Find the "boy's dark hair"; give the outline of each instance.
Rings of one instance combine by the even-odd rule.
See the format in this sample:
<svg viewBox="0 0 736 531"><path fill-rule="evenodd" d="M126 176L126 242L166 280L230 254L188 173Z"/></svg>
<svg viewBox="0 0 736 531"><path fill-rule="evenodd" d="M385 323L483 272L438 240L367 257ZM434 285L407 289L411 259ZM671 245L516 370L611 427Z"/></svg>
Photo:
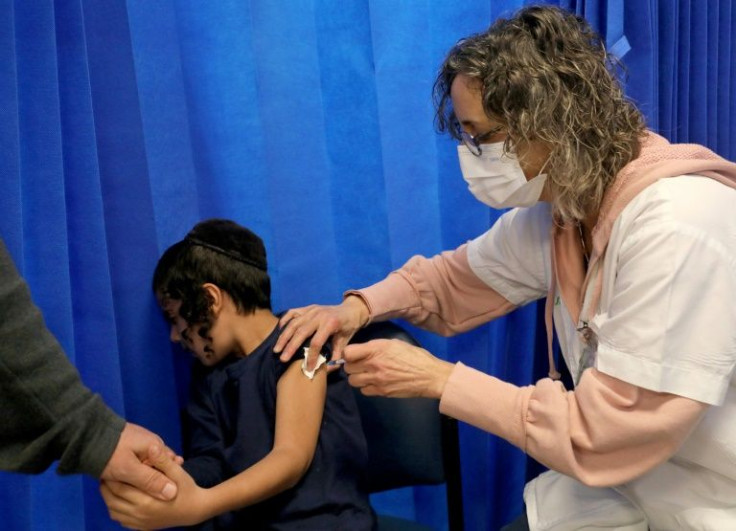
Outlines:
<svg viewBox="0 0 736 531"><path fill-rule="evenodd" d="M270 291L270 279L267 272L266 252L263 242L256 234L232 221L224 219L210 219L198 223L183 240L169 247L160 258L154 271L152 289L157 296L183 301L179 313L186 323L202 325L201 335L206 333L211 325L211 302L202 286L206 283L215 284L232 298L240 313L252 313L259 308L271 310Z"/></svg>

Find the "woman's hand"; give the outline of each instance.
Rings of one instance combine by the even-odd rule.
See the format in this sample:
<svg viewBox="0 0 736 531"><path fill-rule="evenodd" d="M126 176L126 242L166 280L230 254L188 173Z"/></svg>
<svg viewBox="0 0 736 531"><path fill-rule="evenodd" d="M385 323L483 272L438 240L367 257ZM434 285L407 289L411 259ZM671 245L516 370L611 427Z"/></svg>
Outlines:
<svg viewBox="0 0 736 531"><path fill-rule="evenodd" d="M418 397L441 398L447 380L454 367L451 363L438 359L427 351L400 340L379 339L360 344L350 344L344 349L343 354L346 364L342 367L348 375L350 384L361 389L362 394L392 397Z"/></svg>
<svg viewBox="0 0 736 531"><path fill-rule="evenodd" d="M180 465L183 460L167 447L159 436L136 424L126 423L116 447L100 477L103 480L109 480L126 483L145 491L161 500L170 500L176 496L177 488L175 483L155 469L150 466L149 453L153 447L157 453L162 451L171 459L176 460Z"/></svg>
<svg viewBox="0 0 736 531"><path fill-rule="evenodd" d="M369 310L362 298L350 294L341 304L332 306L312 305L287 311L280 320L282 331L274 348L275 353L281 352L280 360L288 361L305 341L312 335L309 347L310 354L307 366L311 369L316 362L317 356L328 339L332 336L332 360L341 359L343 350L357 330L366 324L369 319Z"/></svg>
<svg viewBox="0 0 736 531"><path fill-rule="evenodd" d="M113 481L102 481L100 487L101 494L107 506L111 518L126 527L133 529L156 529L175 526L187 526L196 524L212 517L207 510L208 489L199 488L182 467L166 453L158 449L151 457L151 463L178 486L178 493L173 501L163 501L155 498L144 492L124 483Z"/></svg>

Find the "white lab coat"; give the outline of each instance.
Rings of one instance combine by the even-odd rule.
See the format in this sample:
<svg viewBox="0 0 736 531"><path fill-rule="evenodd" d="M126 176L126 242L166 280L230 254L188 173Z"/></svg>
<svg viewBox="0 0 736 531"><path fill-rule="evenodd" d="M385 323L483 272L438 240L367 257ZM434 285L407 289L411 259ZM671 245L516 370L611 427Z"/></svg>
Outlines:
<svg viewBox="0 0 736 531"><path fill-rule="evenodd" d="M603 287L598 309L588 324L597 338L598 347L588 364L611 376L646 389L676 394L712 405L679 451L669 460L627 484L612 488L591 488L551 470L529 483L524 493L531 530L615 529L644 530L706 529L711 530L736 529L736 257L736 191L704 176L685 176L658 180L632 199L614 223L605 257ZM468 244L469 265L479 277L514 304L521 305L545 296L551 277L549 230L551 221L547 204L509 211L488 232ZM576 330L582 323L573 323L560 296L555 296L554 323L565 361L576 382L583 368L582 344Z"/></svg>

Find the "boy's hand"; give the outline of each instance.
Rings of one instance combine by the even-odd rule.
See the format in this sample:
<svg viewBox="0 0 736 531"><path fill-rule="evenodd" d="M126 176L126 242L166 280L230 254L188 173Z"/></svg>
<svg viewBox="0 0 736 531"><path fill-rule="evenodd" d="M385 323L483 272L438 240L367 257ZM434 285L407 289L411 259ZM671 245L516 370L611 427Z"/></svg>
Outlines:
<svg viewBox="0 0 736 531"><path fill-rule="evenodd" d="M206 501L207 490L197 486L194 481L169 454L160 447L154 446L149 450L150 460L154 467L178 485L178 494L173 501L162 501L153 497L148 494L129 485L116 481L102 481L100 487L101 494L108 508L110 517L124 526L133 529L156 529L175 526L191 526L213 516L208 514Z"/></svg>

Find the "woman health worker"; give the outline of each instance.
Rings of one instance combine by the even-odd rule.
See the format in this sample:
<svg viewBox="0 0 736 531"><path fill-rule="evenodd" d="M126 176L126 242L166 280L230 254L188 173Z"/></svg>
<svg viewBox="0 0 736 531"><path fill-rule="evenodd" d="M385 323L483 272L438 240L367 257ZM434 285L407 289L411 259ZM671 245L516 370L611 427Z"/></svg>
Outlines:
<svg viewBox="0 0 736 531"><path fill-rule="evenodd" d="M434 85L439 127L463 142L457 150L463 175L474 197L494 207L519 207L506 212L489 231L457 249L429 258L416 256L376 285L347 293L341 305L295 308L283 316L284 331L276 347L285 359L311 334L313 351L331 336L335 355L343 355L351 383L370 395L438 397L445 413L508 440L551 469L526 485L524 495L530 529L579 529L593 526L622 529L736 529L736 244L736 165L697 145L673 145L645 128L641 114L624 96L601 41L585 22L555 7L531 7L493 24L488 31L460 41L449 53ZM574 391L563 388L550 354L550 377L521 388L457 363L451 364L403 342L381 341L345 346L356 330L370 321L401 318L445 336L465 331L545 296L549 342L553 324L575 384Z"/></svg>

